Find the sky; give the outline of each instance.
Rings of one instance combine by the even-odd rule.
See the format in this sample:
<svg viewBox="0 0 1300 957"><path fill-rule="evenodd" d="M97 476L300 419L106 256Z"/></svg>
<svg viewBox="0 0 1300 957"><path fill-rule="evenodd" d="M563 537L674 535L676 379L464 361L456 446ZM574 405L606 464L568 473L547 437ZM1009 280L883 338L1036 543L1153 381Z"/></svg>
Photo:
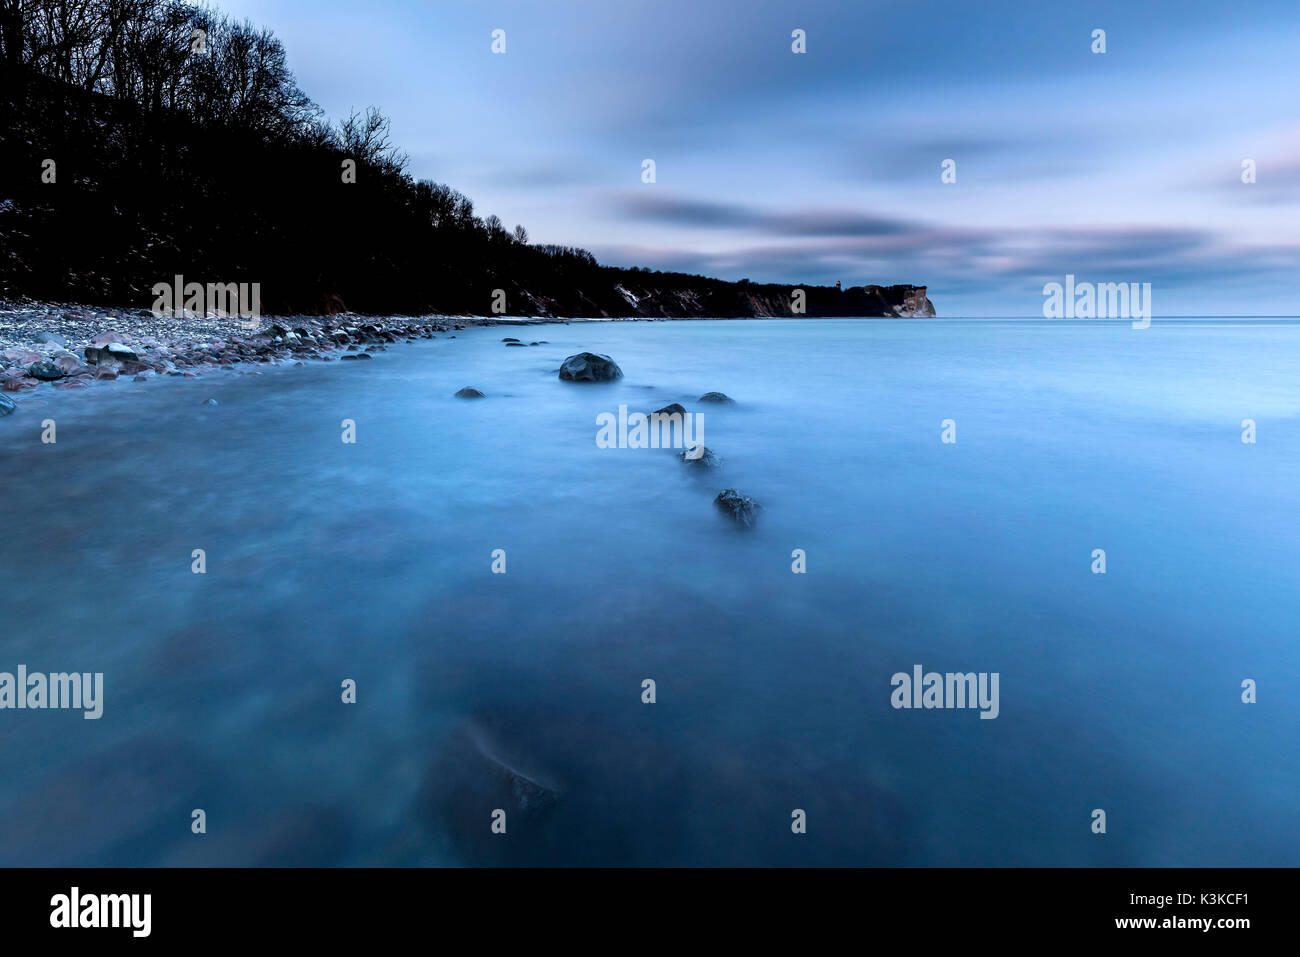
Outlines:
<svg viewBox="0 0 1300 957"><path fill-rule="evenodd" d="M470 196L478 213L525 225L532 241L587 247L604 263L782 283L925 284L940 316L1040 316L1047 282L1150 282L1154 315L1300 315L1300 2L1261 0L1024 0L796 0L215 0L221 10L270 28L283 40L300 85L333 119L374 104L392 118L392 139L411 156L411 175L449 184ZM505 54L492 53L492 32L505 30ZM791 51L796 28L806 34L806 53ZM655 183L641 180L645 159L655 161ZM1245 160L1254 160L1255 183L1242 182ZM955 182L942 182L944 160L955 163ZM1105 53L1092 52L1097 29L1105 30Z"/></svg>

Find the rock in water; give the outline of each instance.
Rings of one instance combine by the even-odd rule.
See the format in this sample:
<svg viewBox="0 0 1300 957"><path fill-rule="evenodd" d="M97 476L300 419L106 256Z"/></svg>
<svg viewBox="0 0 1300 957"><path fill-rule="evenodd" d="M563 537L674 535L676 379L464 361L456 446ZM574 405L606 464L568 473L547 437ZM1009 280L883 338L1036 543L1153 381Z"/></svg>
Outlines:
<svg viewBox="0 0 1300 957"><path fill-rule="evenodd" d="M708 470L721 466L721 459L712 450L702 446L697 446L691 449L680 452L676 456L686 464L698 469Z"/></svg>
<svg viewBox="0 0 1300 957"><path fill-rule="evenodd" d="M523 770L497 751L474 723L467 723L452 734L426 780L422 802L445 829L444 838L466 864L543 864L560 856L561 848L553 819L561 798L556 786L542 781L534 769ZM516 839L507 847L485 826L481 832L469 826L469 820L481 807L486 813L498 808L506 812L507 833Z"/></svg>
<svg viewBox="0 0 1300 957"><path fill-rule="evenodd" d="M505 337L500 341L507 343L517 343L521 341L514 337Z"/></svg>
<svg viewBox="0 0 1300 957"><path fill-rule="evenodd" d="M6 396L0 393L0 417L6 416L12 414L16 408L16 404Z"/></svg>
<svg viewBox="0 0 1300 957"><path fill-rule="evenodd" d="M484 393L472 387L466 387L459 390L455 393L455 397L466 399L482 398L485 397Z"/></svg>
<svg viewBox="0 0 1300 957"><path fill-rule="evenodd" d="M672 403L652 413L659 415L685 414L686 410L683 406L677 403Z"/></svg>
<svg viewBox="0 0 1300 957"><path fill-rule="evenodd" d="M28 370L28 374L34 378L44 381L56 381L64 377L64 371L52 362L48 361L41 361L32 364Z"/></svg>
<svg viewBox="0 0 1300 957"><path fill-rule="evenodd" d="M756 513L761 507L757 501L750 496L733 489L726 489L718 494L714 501L718 508L729 515L738 523L746 527L751 527L756 519Z"/></svg>
<svg viewBox="0 0 1300 957"><path fill-rule="evenodd" d="M526 347L526 344L519 341L512 341L506 343L506 347Z"/></svg>
<svg viewBox="0 0 1300 957"><path fill-rule="evenodd" d="M704 725L683 736L640 712L608 708L577 688L572 702L481 710L448 736L429 768L412 817L456 862L470 866L740 866L906 864L915 820L892 794L884 790L861 762L833 765L821 751L769 736L756 741L751 732L730 732ZM789 827L766 827L772 820L789 820L793 805L807 809L809 820L862 820L844 832L821 827L791 841ZM506 834L492 834L490 827L493 808L506 811ZM697 627L699 619L682 617L682 628ZM801 795L797 806L788 803L791 792Z"/></svg>
<svg viewBox="0 0 1300 957"><path fill-rule="evenodd" d="M623 372L610 357L587 352L583 352L566 358L559 370L559 378L566 381L606 381L622 378Z"/></svg>
<svg viewBox="0 0 1300 957"><path fill-rule="evenodd" d="M730 404L734 404L734 400L725 394L720 392L708 392L700 397L697 401L707 403Z"/></svg>

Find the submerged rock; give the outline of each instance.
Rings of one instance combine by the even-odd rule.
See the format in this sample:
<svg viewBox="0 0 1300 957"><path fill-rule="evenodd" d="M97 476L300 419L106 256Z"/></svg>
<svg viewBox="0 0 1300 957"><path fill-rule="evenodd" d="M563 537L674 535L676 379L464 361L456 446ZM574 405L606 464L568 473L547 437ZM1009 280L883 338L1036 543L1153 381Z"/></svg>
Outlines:
<svg viewBox="0 0 1300 957"><path fill-rule="evenodd" d="M729 404L735 404L735 401L725 394L721 392L708 392L700 397L697 401L706 403Z"/></svg>
<svg viewBox="0 0 1300 957"><path fill-rule="evenodd" d="M566 358L559 370L559 378L566 381L607 381L621 378L623 374L620 368L610 357L587 352L583 352Z"/></svg>
<svg viewBox="0 0 1300 957"><path fill-rule="evenodd" d="M652 414L660 415L685 414L686 410L683 406L678 403L672 403L656 411Z"/></svg>
<svg viewBox="0 0 1300 957"><path fill-rule="evenodd" d="M421 804L442 828L444 838L465 864L541 863L558 856L561 836L555 833L555 813L560 804L560 790L533 767L523 767L516 759L527 756L506 754L478 722L470 721L453 732L430 770L422 789ZM477 828L479 821L491 822L491 815L498 809L505 812L507 832L512 838L507 847L486 825Z"/></svg>
<svg viewBox="0 0 1300 957"><path fill-rule="evenodd" d="M16 404L6 396L0 393L0 417L6 416L12 414L16 409Z"/></svg>
<svg viewBox="0 0 1300 957"><path fill-rule="evenodd" d="M482 398L486 395L477 389L470 387L466 387L459 390L455 393L455 397L466 399Z"/></svg>
<svg viewBox="0 0 1300 957"><path fill-rule="evenodd" d="M755 522L760 505L755 499L734 489L726 489L718 494L714 501L716 506L731 517L739 524L745 527L751 527Z"/></svg>
<svg viewBox="0 0 1300 957"><path fill-rule="evenodd" d="M519 341L512 341L506 343L506 347L526 347L526 344Z"/></svg>
<svg viewBox="0 0 1300 957"><path fill-rule="evenodd" d="M412 816L456 862L471 866L588 866L849 865L906 863L913 822L904 806L857 762L832 766L821 752L768 737L756 742L751 731L730 733L703 723L684 736L640 710L610 708L604 694L600 705L578 686L571 701L485 709L473 715L448 736L428 770ZM792 840L788 826L769 826L772 821L789 821L792 806L807 809L810 820L855 820L848 831L809 828L808 834ZM506 835L491 833L492 813L498 808L506 813ZM697 619L682 618L682 628L698 625Z"/></svg>
<svg viewBox="0 0 1300 957"><path fill-rule="evenodd" d="M517 343L521 341L517 338L511 337L504 337L501 341L505 343Z"/></svg>

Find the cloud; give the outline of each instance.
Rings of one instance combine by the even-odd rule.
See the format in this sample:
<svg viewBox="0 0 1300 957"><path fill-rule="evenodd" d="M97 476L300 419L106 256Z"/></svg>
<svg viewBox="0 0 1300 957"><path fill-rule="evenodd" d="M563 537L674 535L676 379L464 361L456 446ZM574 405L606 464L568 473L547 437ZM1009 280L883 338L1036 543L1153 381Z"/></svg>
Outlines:
<svg viewBox="0 0 1300 957"><path fill-rule="evenodd" d="M613 199L614 209L626 218L675 226L738 229L784 236L823 236L846 237L892 236L906 233L912 226L905 221L866 214L845 213L833 210L810 210L771 212L737 203L726 203L678 197L661 191L649 192L634 190L618 192Z"/></svg>
<svg viewBox="0 0 1300 957"><path fill-rule="evenodd" d="M1151 282L1155 288L1201 284L1230 280L1240 283L1300 270L1300 245L1237 242L1226 231L1161 224L1126 224L1058 227L1030 226L952 227L915 219L892 218L839 210L772 211L758 207L660 195L618 195L612 209L621 217L702 232L701 248L691 249L689 242L659 245L610 244L593 249L602 262L770 282L851 284L905 282L928 285L934 293L947 288L993 292L1015 290L1018 296L1034 296L1044 282L1062 279L1068 272L1083 281ZM717 239L719 229L736 234L731 241Z"/></svg>

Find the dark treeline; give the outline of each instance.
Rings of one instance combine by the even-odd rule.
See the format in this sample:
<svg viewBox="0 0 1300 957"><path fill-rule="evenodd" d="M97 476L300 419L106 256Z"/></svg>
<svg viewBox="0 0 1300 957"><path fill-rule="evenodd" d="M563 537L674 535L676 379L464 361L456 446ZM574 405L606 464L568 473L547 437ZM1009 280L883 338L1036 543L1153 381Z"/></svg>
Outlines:
<svg viewBox="0 0 1300 957"><path fill-rule="evenodd" d="M696 276L600 266L585 249L530 244L523 225L510 230L495 216L477 217L470 199L448 186L409 176L407 157L390 142L388 118L372 107L333 124L297 85L282 45L269 31L180 0L0 0L0 296L150 306L157 282L259 282L264 312L336 311L489 313L494 289L504 289L510 314L591 315L744 315L786 311L790 287L730 283ZM842 304L834 289L809 287L809 314L834 314ZM639 306L632 308L617 286L638 290Z"/></svg>

